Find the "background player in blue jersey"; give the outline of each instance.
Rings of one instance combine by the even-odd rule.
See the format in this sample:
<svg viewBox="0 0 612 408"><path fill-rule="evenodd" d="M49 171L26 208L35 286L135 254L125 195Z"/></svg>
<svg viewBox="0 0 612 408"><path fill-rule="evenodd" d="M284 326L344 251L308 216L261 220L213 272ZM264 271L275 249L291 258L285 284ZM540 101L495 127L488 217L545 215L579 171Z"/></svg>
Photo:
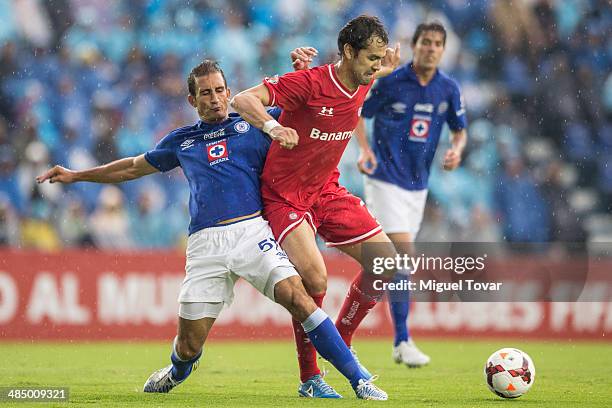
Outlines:
<svg viewBox="0 0 612 408"><path fill-rule="evenodd" d="M87 170L75 171L56 166L36 178L40 184L45 181L67 183L82 181L102 183L115 183L131 180L160 171L164 172L181 166L191 189L189 208L191 217L187 250L186 273L179 296L178 334L174 341L170 364L152 374L144 385L144 392L168 392L186 379L197 366L207 337L224 304L229 305L232 301L234 283L242 277L260 292L286 308L296 320L300 321L320 355L331 362L350 382L358 398L386 400L387 394L375 386L356 361L332 322L307 293L295 269L275 240L267 222L260 216L262 207L259 178L270 143L269 139L259 130L251 126L236 114L228 114L229 90L222 70L215 61L205 60L188 75L189 103L197 110L200 120L195 124L174 130L164 137L154 149L136 157L129 157ZM319 375L305 391L311 397L323 396L339 398ZM291 147L295 141L272 135L285 146ZM269 113L278 118L280 109Z"/></svg>
<svg viewBox="0 0 612 408"><path fill-rule="evenodd" d="M412 243L419 230L426 201L429 172L444 123L450 127L451 145L444 157L443 168L450 171L458 167L467 140L465 110L458 85L437 68L443 54L446 40L446 31L441 24L435 22L418 26L412 39L413 60L397 69L390 75L377 81L363 107L356 133L361 149L358 167L366 175L365 188L367 206L375 216L400 253L412 253ZM390 306L395 328L393 355L395 361L412 367L426 365L431 359L419 350L411 339L407 325L409 306L409 297L405 294L391 294ZM363 118L373 118L373 133L372 148L368 144ZM401 271L396 275L395 280L407 279L409 271Z"/></svg>

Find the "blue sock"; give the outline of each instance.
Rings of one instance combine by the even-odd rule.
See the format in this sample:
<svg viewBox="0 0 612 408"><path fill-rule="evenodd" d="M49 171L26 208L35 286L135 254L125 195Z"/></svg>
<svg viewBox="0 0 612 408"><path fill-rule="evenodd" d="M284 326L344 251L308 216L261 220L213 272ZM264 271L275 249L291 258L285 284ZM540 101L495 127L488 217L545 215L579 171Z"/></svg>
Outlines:
<svg viewBox="0 0 612 408"><path fill-rule="evenodd" d="M304 329L318 353L327 360L346 377L354 388L358 385L360 379L367 380L353 356L338 332L334 324L323 310L318 307L302 324Z"/></svg>
<svg viewBox="0 0 612 408"><path fill-rule="evenodd" d="M172 378L177 381L183 381L191 374L193 365L202 355L202 350L196 356L191 359L187 360L181 360L176 351L176 338L173 347L173 351L171 355L172 369Z"/></svg>
<svg viewBox="0 0 612 408"><path fill-rule="evenodd" d="M409 311L409 290L403 291L394 291L389 297L390 312L393 319L395 335L394 346L398 346L401 341L408 341L410 336L409 334L407 322ZM394 283L407 282L410 278L406 275L397 272L393 280Z"/></svg>

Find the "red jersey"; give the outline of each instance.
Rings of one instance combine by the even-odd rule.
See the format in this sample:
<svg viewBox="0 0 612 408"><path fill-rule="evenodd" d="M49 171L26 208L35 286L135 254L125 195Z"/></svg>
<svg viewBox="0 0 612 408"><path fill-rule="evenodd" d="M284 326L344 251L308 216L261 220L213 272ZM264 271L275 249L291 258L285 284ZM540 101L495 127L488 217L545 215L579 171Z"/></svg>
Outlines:
<svg viewBox="0 0 612 408"><path fill-rule="evenodd" d="M372 83L351 92L340 83L332 63L307 70L292 72L279 77L267 78L263 82L270 92L270 105L279 106L283 111L278 121L284 126L294 128L299 136L298 145L291 150L283 149L278 142L273 142L268 153L262 176L262 192L265 198L271 198L269 193L273 193L279 198L287 201L297 208L306 209L312 206L318 198L324 185L336 171L337 166L357 124L361 108Z"/></svg>

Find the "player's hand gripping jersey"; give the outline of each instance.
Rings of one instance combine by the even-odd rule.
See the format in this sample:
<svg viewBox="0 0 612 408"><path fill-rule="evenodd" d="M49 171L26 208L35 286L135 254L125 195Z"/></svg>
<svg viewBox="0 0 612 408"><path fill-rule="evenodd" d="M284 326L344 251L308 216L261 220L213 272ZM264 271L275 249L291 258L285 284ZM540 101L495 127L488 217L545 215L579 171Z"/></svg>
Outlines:
<svg viewBox="0 0 612 408"><path fill-rule="evenodd" d="M272 143L262 176L262 193L265 200L287 201L296 209L305 210L311 207L317 200L324 186L333 174L357 124L359 112L371 85L361 86L355 91L351 92L341 84L335 72L334 65L329 64L302 71L292 72L279 77L265 78L264 83L270 92L270 105L275 105L284 109L278 121L284 126L294 128L299 136L299 144L292 150L282 149L278 143Z"/></svg>

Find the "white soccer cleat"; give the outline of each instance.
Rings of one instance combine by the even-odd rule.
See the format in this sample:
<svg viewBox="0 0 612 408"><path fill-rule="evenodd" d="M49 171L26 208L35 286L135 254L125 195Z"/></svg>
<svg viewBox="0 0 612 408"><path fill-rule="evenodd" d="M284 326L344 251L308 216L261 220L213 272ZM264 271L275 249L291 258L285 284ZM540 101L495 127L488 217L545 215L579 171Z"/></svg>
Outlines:
<svg viewBox="0 0 612 408"><path fill-rule="evenodd" d="M167 393L182 382L177 381L172 378L172 365L167 366L154 372L148 379L144 385L143 391L149 393Z"/></svg>
<svg viewBox="0 0 612 408"><path fill-rule="evenodd" d="M363 379L359 380L359 384L354 388L357 398L367 400L379 400L384 401L388 400L388 396L386 392L382 390L372 383L377 380L378 376L374 376L367 380Z"/></svg>
<svg viewBox="0 0 612 408"><path fill-rule="evenodd" d="M421 367L428 364L430 361L430 357L425 354L417 348L411 338L407 341L403 341L397 346L393 348L392 356L395 362L399 364L402 363L412 368Z"/></svg>

